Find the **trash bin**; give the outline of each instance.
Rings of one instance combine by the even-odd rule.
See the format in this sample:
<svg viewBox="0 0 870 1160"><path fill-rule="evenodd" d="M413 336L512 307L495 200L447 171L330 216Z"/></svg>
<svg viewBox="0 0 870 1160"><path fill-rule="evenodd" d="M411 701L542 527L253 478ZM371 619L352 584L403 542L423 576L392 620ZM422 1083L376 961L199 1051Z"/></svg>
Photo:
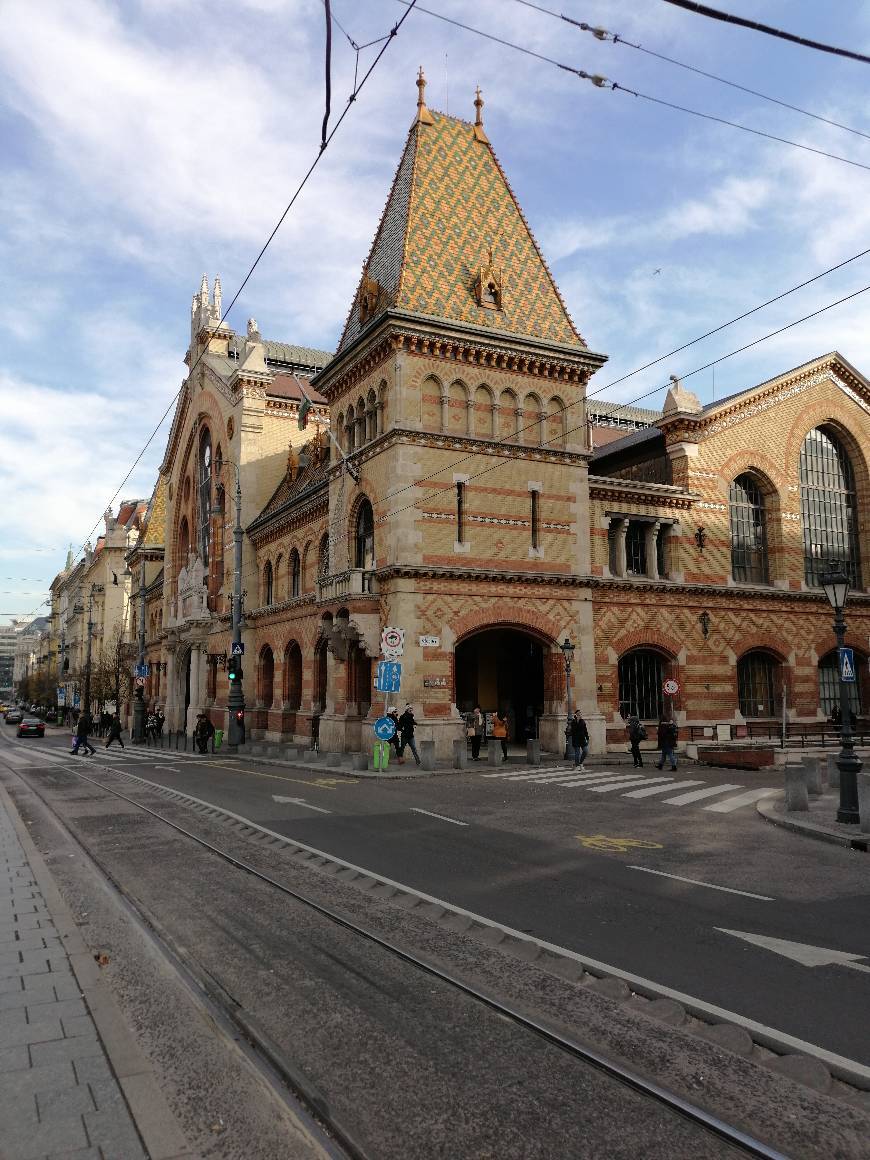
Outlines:
<svg viewBox="0 0 870 1160"><path fill-rule="evenodd" d="M214 749L216 750L221 747L224 735L224 731L221 729L216 729L214 735Z"/></svg>

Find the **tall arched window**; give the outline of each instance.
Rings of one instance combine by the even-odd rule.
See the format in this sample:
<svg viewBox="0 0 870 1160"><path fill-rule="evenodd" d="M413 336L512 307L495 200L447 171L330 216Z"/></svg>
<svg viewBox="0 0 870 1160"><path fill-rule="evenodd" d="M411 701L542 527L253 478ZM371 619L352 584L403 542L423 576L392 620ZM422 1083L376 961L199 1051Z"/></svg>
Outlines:
<svg viewBox="0 0 870 1160"><path fill-rule="evenodd" d="M779 663L771 654L758 650L752 650L739 659L737 664L738 704L740 712L745 718L760 718L776 716L776 679Z"/></svg>
<svg viewBox="0 0 870 1160"><path fill-rule="evenodd" d="M857 502L852 466L842 445L830 429L820 427L809 432L801 447L800 468L801 508L804 540L805 578L807 585L819 587L831 563L843 568L853 586L859 586L860 580L856 518Z"/></svg>
<svg viewBox="0 0 870 1160"><path fill-rule="evenodd" d="M210 433L207 428L200 438L199 459L199 542L201 559L204 567L208 568L211 533L211 494L212 472L212 454Z"/></svg>
<svg viewBox="0 0 870 1160"><path fill-rule="evenodd" d="M324 534L320 540L318 562L318 575L321 580L326 578L330 575L329 542L328 534Z"/></svg>
<svg viewBox="0 0 870 1160"><path fill-rule="evenodd" d="M821 659L818 664L819 680L819 703L825 717L831 717L832 710L840 708L840 675L838 653L834 650ZM860 680L846 685L852 710L858 717L862 711L861 697L862 689ZM863 665L855 664L860 677L866 669L866 660Z"/></svg>
<svg viewBox="0 0 870 1160"><path fill-rule="evenodd" d="M739 475L731 484L729 497L730 509L732 575L735 581L745 583L768 583L768 571L764 497L754 477L747 473Z"/></svg>
<svg viewBox="0 0 870 1160"><path fill-rule="evenodd" d="M263 574L263 605L268 606L273 603L274 593L274 574L272 562L267 561Z"/></svg>
<svg viewBox="0 0 870 1160"><path fill-rule="evenodd" d="M660 720L664 707L662 687L664 678L665 658L658 652L642 648L629 651L618 660L619 711L625 720L634 714L643 720Z"/></svg>
<svg viewBox="0 0 870 1160"><path fill-rule="evenodd" d="M372 504L365 498L361 503L357 514L355 534L355 568L370 569L374 567L374 525Z"/></svg>
<svg viewBox="0 0 870 1160"><path fill-rule="evenodd" d="M298 597L301 593L301 564L298 550L294 548L291 552L290 557L290 593L291 597Z"/></svg>

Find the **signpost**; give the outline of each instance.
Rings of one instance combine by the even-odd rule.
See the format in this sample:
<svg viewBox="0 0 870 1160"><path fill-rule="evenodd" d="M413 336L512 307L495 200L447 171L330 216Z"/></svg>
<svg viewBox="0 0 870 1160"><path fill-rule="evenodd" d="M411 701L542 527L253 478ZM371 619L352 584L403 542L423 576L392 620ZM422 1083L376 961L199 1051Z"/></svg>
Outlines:
<svg viewBox="0 0 870 1160"><path fill-rule="evenodd" d="M382 629L381 638L381 651L386 660L393 661L398 659L404 652L404 640L405 636L404 629L388 626Z"/></svg>
<svg viewBox="0 0 870 1160"><path fill-rule="evenodd" d="M838 652L839 656L840 678L843 683L854 683L856 680L856 674L854 660L854 653L852 647L839 647Z"/></svg>
<svg viewBox="0 0 870 1160"><path fill-rule="evenodd" d="M234 642L231 647L231 656L243 656L245 651L245 647L243 642L239 641L240 642Z"/></svg>
<svg viewBox="0 0 870 1160"><path fill-rule="evenodd" d="M145 678L149 676L150 670L150 666L146 663L144 664L137 664L135 667L135 674L136 678Z"/></svg>
<svg viewBox="0 0 870 1160"><path fill-rule="evenodd" d="M144 687L145 683L145 677L137 675L134 680L135 687Z"/></svg>
<svg viewBox="0 0 870 1160"><path fill-rule="evenodd" d="M388 716L378 718L374 723L373 729L378 740L382 742L389 742L394 736L396 732L396 725L394 719Z"/></svg>
<svg viewBox="0 0 870 1160"><path fill-rule="evenodd" d="M401 664L393 661L382 661L377 663L375 686L377 690L386 693L394 693L399 691L401 683Z"/></svg>
<svg viewBox="0 0 870 1160"><path fill-rule="evenodd" d="M374 722L373 729L377 739L373 749L373 770L378 771L385 771L389 763L390 742L396 733L396 724L392 717L384 716L379 718Z"/></svg>
<svg viewBox="0 0 870 1160"><path fill-rule="evenodd" d="M665 695L669 697L670 701L670 718L673 722L674 697L680 693L680 686L678 680L674 678L666 678L663 682L662 688Z"/></svg>

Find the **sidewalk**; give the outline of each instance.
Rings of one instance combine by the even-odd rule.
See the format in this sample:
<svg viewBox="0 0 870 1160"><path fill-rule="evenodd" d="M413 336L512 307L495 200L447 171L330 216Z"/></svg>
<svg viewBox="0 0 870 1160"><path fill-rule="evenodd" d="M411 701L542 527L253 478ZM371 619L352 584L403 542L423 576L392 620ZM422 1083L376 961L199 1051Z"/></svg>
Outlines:
<svg viewBox="0 0 870 1160"><path fill-rule="evenodd" d="M786 811L784 795L778 798L759 801L756 806L757 812L768 822L812 838L866 852L870 849L870 833L861 825L848 825L836 822L836 815L839 799L839 791L826 789L820 796L810 796L808 811Z"/></svg>
<svg viewBox="0 0 870 1160"><path fill-rule="evenodd" d="M0 1156L5 1160L74 1157L84 1160L162 1160L191 1155L144 1056L140 1052L69 911L5 790L0 787Z"/></svg>

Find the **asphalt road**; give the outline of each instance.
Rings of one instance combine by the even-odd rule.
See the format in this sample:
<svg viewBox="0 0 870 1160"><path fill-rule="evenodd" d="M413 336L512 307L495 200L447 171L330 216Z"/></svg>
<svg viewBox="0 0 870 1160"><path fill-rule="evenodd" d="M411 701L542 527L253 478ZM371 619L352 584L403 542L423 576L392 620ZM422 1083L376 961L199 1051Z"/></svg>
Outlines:
<svg viewBox="0 0 870 1160"><path fill-rule="evenodd" d="M628 799L629 784L610 791L490 777L488 767L451 775L389 781L325 775L315 769L279 768L251 760L131 751L106 759L138 775L207 800L306 843L472 911L755 1020L865 1064L870 1064L867 1018L870 972L842 964L809 966L723 931L737 931L870 958L870 863L866 854L809 840L765 824L750 803L726 813L708 809L721 795L673 806L658 795ZM678 777L702 783L685 793L724 783L739 785L730 796L771 785L770 773L731 775L697 768L681 770ZM638 844L602 851L598 835ZM33 744L59 748L59 737Z"/></svg>

